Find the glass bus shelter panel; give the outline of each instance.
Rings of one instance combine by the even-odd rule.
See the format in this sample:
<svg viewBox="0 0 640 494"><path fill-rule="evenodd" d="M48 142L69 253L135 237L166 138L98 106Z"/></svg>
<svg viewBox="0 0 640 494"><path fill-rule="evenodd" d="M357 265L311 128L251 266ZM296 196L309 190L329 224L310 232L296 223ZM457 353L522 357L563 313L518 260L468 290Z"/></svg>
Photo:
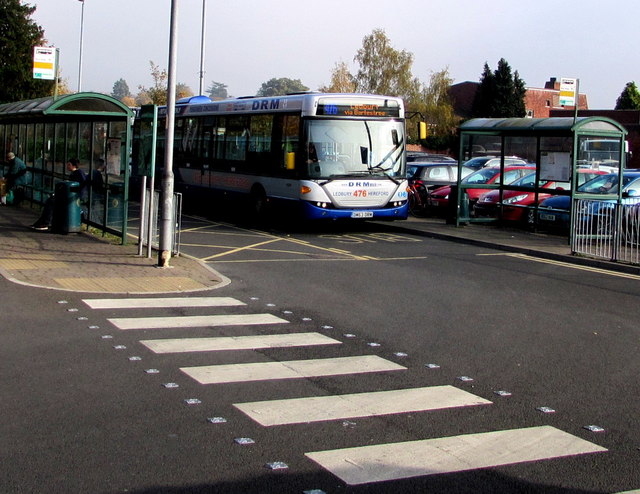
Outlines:
<svg viewBox="0 0 640 494"><path fill-rule="evenodd" d="M623 153L621 140L613 137L604 135L600 136L594 135L578 135L577 156L577 166L580 168L586 168L615 173L619 172Z"/></svg>
<svg viewBox="0 0 640 494"><path fill-rule="evenodd" d="M24 159L27 146L27 124L20 124L18 127L18 145L15 152L16 156L20 157L20 158Z"/></svg>
<svg viewBox="0 0 640 494"><path fill-rule="evenodd" d="M537 143L538 139L536 137L518 136L509 136L504 139L504 156L519 158L529 163L537 163Z"/></svg>
<svg viewBox="0 0 640 494"><path fill-rule="evenodd" d="M92 140L93 135L91 122L79 122L78 149L76 153L70 153L67 159L75 157L79 159L80 163L80 168L82 168L85 173L89 173L89 169L91 160L91 148L93 143Z"/></svg>
<svg viewBox="0 0 640 494"><path fill-rule="evenodd" d="M60 161L56 161L56 173L63 176L66 170L65 164L68 159L72 157L78 157L78 127L76 123L68 123L66 126L66 153L60 156Z"/></svg>
<svg viewBox="0 0 640 494"><path fill-rule="evenodd" d="M60 122L55 124L55 134L52 146L53 166L53 174L61 176L64 172L64 167L66 150L65 145L65 138L67 134L67 124Z"/></svg>
<svg viewBox="0 0 640 494"><path fill-rule="evenodd" d="M463 140L462 144L463 154L463 162L475 157L490 156L496 157L502 155L502 146L501 137L498 135L474 134L463 134Z"/></svg>
<svg viewBox="0 0 640 494"><path fill-rule="evenodd" d="M55 154L55 124L49 123L45 124L44 137L44 142L43 147L45 163L44 168L45 175L51 175L53 172L53 161Z"/></svg>

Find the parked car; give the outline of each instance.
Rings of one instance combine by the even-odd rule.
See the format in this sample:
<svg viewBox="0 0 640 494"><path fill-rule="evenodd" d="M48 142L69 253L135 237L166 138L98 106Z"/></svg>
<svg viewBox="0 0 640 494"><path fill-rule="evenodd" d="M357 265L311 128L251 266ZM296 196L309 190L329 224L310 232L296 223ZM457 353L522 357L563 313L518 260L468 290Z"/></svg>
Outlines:
<svg viewBox="0 0 640 494"><path fill-rule="evenodd" d="M522 221L528 224L533 224L534 215L530 217L529 213L534 214L534 209L527 209L536 202L536 195L534 191L518 190L504 190L502 196L502 219L506 221ZM492 190L482 195L474 206L474 215L479 216L497 217L500 203L500 190ZM605 173L604 171L584 169L579 169L578 174L578 183L581 185L597 176ZM570 182L541 181L540 188L545 189L570 190ZM535 172L515 181L510 185L535 189ZM538 202L550 197L551 193L539 193L537 197Z"/></svg>
<svg viewBox="0 0 640 494"><path fill-rule="evenodd" d="M501 161L500 157L492 156L482 156L473 158L463 163L463 165L476 169L493 166L500 166ZM515 156L508 156L504 158L505 166L512 165L526 165L527 163L525 160Z"/></svg>
<svg viewBox="0 0 640 494"><path fill-rule="evenodd" d="M452 164L448 163L413 162L407 164L407 177L411 185L414 185L421 194L425 200L430 191L443 186L457 183L458 167L457 163ZM474 172L474 169L462 165L461 172L463 178Z"/></svg>
<svg viewBox="0 0 640 494"><path fill-rule="evenodd" d="M449 156L445 155L430 153L410 151L406 153L406 159L407 163L418 162L446 162L457 163L457 160Z"/></svg>
<svg viewBox="0 0 640 494"><path fill-rule="evenodd" d="M570 219L571 197L563 195L551 197L542 201L538 208L538 225L545 228L567 231L570 226ZM616 192L618 185L618 173L610 173L604 175L600 175L585 183L577 188L578 192L594 194L608 194ZM640 171L624 171L623 176L623 203L632 204L640 203ZM607 200L602 202L611 206L617 201L613 200ZM591 214L600 214L600 209L591 211Z"/></svg>
<svg viewBox="0 0 640 494"><path fill-rule="evenodd" d="M476 171L461 180L461 185L468 185L499 184L501 178L500 167L486 167ZM430 211L436 214L444 214L448 209L449 196L451 192L451 186L443 186L431 192L427 204ZM505 176L504 183L509 184L522 177L535 171L535 165L515 165L503 167ZM464 189L468 196L470 210L481 195L487 192L488 189L478 188Z"/></svg>
<svg viewBox="0 0 640 494"><path fill-rule="evenodd" d="M457 163L436 163L415 162L407 164L407 176L411 189L410 194L409 207L411 215L421 216L428 213L427 202L431 191L443 186L457 183L457 179L459 168ZM463 179L475 170L462 166L461 169Z"/></svg>

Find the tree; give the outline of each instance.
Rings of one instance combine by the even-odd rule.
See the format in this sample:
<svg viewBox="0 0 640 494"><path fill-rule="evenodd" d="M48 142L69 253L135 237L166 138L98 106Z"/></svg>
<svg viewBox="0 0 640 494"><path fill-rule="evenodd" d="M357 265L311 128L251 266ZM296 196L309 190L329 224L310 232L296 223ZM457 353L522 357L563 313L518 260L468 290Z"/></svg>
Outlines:
<svg viewBox="0 0 640 494"><path fill-rule="evenodd" d="M291 93L308 91L310 89L303 85L301 81L298 79L293 80L288 78L273 78L263 84L256 94L258 96L274 96L285 95Z"/></svg>
<svg viewBox="0 0 640 494"><path fill-rule="evenodd" d="M121 101L124 101L125 98L131 97L131 93L128 85L126 81L121 78L114 83L111 95L112 97Z"/></svg>
<svg viewBox="0 0 640 494"><path fill-rule="evenodd" d="M33 79L33 49L37 46L46 46L43 29L30 18L36 8L27 4L23 5L21 0L0 0L0 61L0 80L4 82L0 87L0 103L12 102L42 97L52 94L55 85L54 81Z"/></svg>
<svg viewBox="0 0 640 494"><path fill-rule="evenodd" d="M151 74L154 84L152 88L147 88L141 85L138 88L140 92L136 98L136 102L140 104L148 104L165 105L167 101L167 81L168 75L166 69L161 69L152 61L150 60Z"/></svg>
<svg viewBox="0 0 640 494"><path fill-rule="evenodd" d="M227 85L216 81L212 81L212 82L206 90L212 100L217 99L224 99L228 98Z"/></svg>
<svg viewBox="0 0 640 494"><path fill-rule="evenodd" d="M417 105L418 111L423 115L429 130L426 142L427 147L431 149L447 149L452 146L456 135L459 119L455 114L452 100L448 90L454 81L449 74L448 67L442 70L431 74L429 84L423 87L421 95L421 100Z"/></svg>
<svg viewBox="0 0 640 494"><path fill-rule="evenodd" d="M493 73L486 62L474 102L472 113L474 117L502 118L515 117L524 117L526 113L524 99L526 92L525 82L519 77L518 71L512 74L510 66L503 57L498 63L497 68Z"/></svg>
<svg viewBox="0 0 640 494"><path fill-rule="evenodd" d="M182 98L187 98L195 95L193 91L189 86L184 83L177 83L176 86L176 99L178 100Z"/></svg>
<svg viewBox="0 0 640 494"><path fill-rule="evenodd" d="M640 92L639 92L635 82L632 81L627 83L624 89L618 98L616 102L615 110L640 110Z"/></svg>
<svg viewBox="0 0 640 494"><path fill-rule="evenodd" d="M362 48L358 50L354 60L359 66L355 79L356 89L359 92L402 97L409 106L415 102L420 92L420 83L412 74L413 55L405 50L399 51L392 47L390 42L383 29L375 29L372 33L364 38Z"/></svg>
<svg viewBox="0 0 640 494"><path fill-rule="evenodd" d="M332 72L330 85L320 87L319 91L327 93L349 93L356 92L356 84L354 76L350 72L346 63L344 62L336 63L336 64Z"/></svg>
<svg viewBox="0 0 640 494"><path fill-rule="evenodd" d="M479 85L477 89L472 108L472 115L477 117L490 115L492 112L492 100L495 90L494 75L486 61L485 63L483 71L481 76Z"/></svg>

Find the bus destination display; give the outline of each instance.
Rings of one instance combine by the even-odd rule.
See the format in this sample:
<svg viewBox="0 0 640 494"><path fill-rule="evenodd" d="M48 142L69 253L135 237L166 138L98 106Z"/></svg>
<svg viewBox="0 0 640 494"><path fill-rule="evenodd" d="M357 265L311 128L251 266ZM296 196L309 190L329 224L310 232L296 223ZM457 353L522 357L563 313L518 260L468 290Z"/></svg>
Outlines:
<svg viewBox="0 0 640 494"><path fill-rule="evenodd" d="M374 104L342 104L320 103L317 108L317 115L355 117L399 117L399 107L381 106Z"/></svg>

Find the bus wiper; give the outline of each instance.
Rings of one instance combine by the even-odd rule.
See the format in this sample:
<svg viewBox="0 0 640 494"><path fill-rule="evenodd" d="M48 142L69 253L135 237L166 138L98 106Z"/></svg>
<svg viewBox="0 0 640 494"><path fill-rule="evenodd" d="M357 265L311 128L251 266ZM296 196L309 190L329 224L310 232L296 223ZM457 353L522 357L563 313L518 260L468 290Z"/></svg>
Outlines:
<svg viewBox="0 0 640 494"><path fill-rule="evenodd" d="M369 167L369 170L376 170L387 171L394 167L393 166L398 160L402 154L404 150L404 143L400 143L389 151L377 165ZM390 159L394 152L398 151L400 150L396 159L392 161L392 166L386 169L382 167L383 163L389 159Z"/></svg>
<svg viewBox="0 0 640 494"><path fill-rule="evenodd" d="M332 175L327 178L322 182L318 182L318 185L323 186L337 179L344 178L346 178L356 176L366 176L370 175L369 172L363 172L353 172L345 174L340 174Z"/></svg>

